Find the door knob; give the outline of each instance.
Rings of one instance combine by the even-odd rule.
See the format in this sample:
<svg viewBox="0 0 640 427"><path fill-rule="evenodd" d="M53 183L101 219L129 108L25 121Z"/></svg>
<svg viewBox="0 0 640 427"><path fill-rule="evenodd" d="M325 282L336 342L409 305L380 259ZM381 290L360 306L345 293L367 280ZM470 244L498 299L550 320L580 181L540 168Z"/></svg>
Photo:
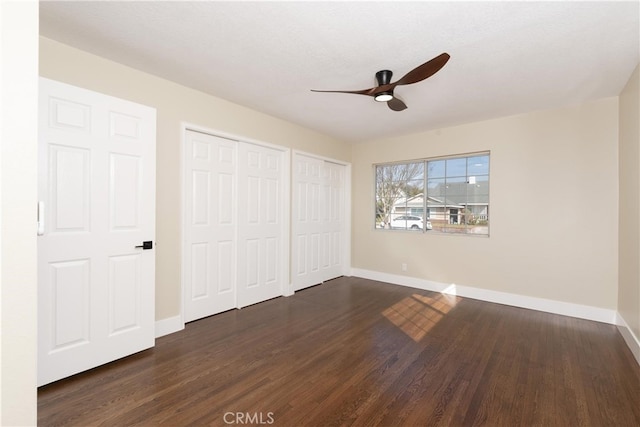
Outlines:
<svg viewBox="0 0 640 427"><path fill-rule="evenodd" d="M152 249L153 245L152 241L144 241L142 245L136 246L134 247L137 248L141 248L144 250Z"/></svg>

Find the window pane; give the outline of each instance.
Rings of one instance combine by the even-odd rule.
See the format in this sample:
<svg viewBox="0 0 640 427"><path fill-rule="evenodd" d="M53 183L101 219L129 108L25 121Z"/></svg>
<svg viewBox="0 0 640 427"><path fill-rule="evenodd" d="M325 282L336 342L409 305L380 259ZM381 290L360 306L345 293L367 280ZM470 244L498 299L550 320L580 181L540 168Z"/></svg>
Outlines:
<svg viewBox="0 0 640 427"><path fill-rule="evenodd" d="M489 200L489 192L488 183L479 183L474 185L470 184L468 185L467 194L467 200L469 203L476 202L483 202L488 204Z"/></svg>
<svg viewBox="0 0 640 427"><path fill-rule="evenodd" d="M388 166L381 165L376 167L376 175L378 180L383 181L390 181L391 177L392 167Z"/></svg>
<svg viewBox="0 0 640 427"><path fill-rule="evenodd" d="M446 177L466 177L466 165L467 163L466 158L457 158L455 159L450 159L446 160Z"/></svg>
<svg viewBox="0 0 640 427"><path fill-rule="evenodd" d="M465 224L462 222L464 217L464 209L459 205L447 205L445 208L446 218L446 222L444 223L442 231L449 233L465 233L466 229Z"/></svg>
<svg viewBox="0 0 640 427"><path fill-rule="evenodd" d="M428 180L427 184L428 188L428 197L431 198L433 197L438 198L444 198L446 193L445 178L432 179L434 178ZM443 203L443 200L439 201Z"/></svg>
<svg viewBox="0 0 640 427"><path fill-rule="evenodd" d="M489 171L489 155L484 155L482 156L476 156L467 158L467 173L469 176L480 175L488 175Z"/></svg>
<svg viewBox="0 0 640 427"><path fill-rule="evenodd" d="M467 234L476 234L487 235L489 227L488 206L484 205L485 206L475 206L467 215Z"/></svg>
<svg viewBox="0 0 640 427"><path fill-rule="evenodd" d="M427 172L429 178L437 178L445 176L445 164L446 164L445 160L440 160L436 161L428 161L428 168Z"/></svg>
<svg viewBox="0 0 640 427"><path fill-rule="evenodd" d="M408 198L412 198L418 195L422 195L424 191L424 180L422 179L417 180L413 179L415 180L408 181L405 188L405 191Z"/></svg>
<svg viewBox="0 0 640 427"><path fill-rule="evenodd" d="M405 181L413 180L417 179L418 180L424 180L424 161L419 161L421 162L416 162L407 164L406 176L404 178Z"/></svg>
<svg viewBox="0 0 640 427"><path fill-rule="evenodd" d="M428 179L427 200L427 205L428 217L432 225L432 229L438 231L442 231L442 227L446 222L445 207L446 203L445 198L446 191L444 178Z"/></svg>
<svg viewBox="0 0 640 427"><path fill-rule="evenodd" d="M462 206L466 201L467 189L468 184L465 177L459 177L455 178L447 178L446 183L446 193L445 197L448 204L453 204Z"/></svg>
<svg viewBox="0 0 640 427"><path fill-rule="evenodd" d="M377 165L376 170L376 228L411 228L415 223L405 219L398 221L397 216L410 214L413 208L423 209L423 204L420 200L415 207L415 197L424 193L424 161L399 164ZM400 225L402 221L406 221L404 225Z"/></svg>

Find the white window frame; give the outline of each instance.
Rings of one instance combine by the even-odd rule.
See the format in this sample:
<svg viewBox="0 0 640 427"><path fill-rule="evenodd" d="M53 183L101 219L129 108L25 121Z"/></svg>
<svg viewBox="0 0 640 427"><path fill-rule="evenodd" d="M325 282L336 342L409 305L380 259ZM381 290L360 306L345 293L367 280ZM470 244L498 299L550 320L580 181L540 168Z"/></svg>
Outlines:
<svg viewBox="0 0 640 427"><path fill-rule="evenodd" d="M403 210L395 214L387 208L381 207L388 204L392 201L387 199L385 203L379 204L378 193L378 167L398 166L423 163L421 178L414 179L410 177L403 182L422 180L422 198L421 210L429 215L423 219L422 231L423 234L440 234L485 237L490 237L490 151L482 151L469 153L373 164L374 186L373 192L374 230L409 232L417 234L415 230L410 230L407 223L407 229L390 227L393 220L396 216L411 215L413 207L406 204L410 197L400 196L394 196L400 199L405 198L405 206ZM429 204L429 199L435 197L430 194L428 184L430 180L441 180L446 191L448 181L452 184L464 181L464 196L451 194L452 197L463 200L458 203L450 203L445 191L444 202L445 209L440 217L433 218L435 206ZM465 165L464 174L447 176L446 169L444 175L435 177L429 176L429 162L465 159ZM481 203L484 207L479 214L476 208L474 213L468 212L469 206L479 206L471 198L468 185L477 185L479 189L482 182L486 182L486 203ZM479 157L487 155L486 173L473 174L469 169L469 158ZM447 209L449 205L458 207L455 213L449 214ZM403 181L397 181L401 186ZM455 214L455 218L450 216Z"/></svg>

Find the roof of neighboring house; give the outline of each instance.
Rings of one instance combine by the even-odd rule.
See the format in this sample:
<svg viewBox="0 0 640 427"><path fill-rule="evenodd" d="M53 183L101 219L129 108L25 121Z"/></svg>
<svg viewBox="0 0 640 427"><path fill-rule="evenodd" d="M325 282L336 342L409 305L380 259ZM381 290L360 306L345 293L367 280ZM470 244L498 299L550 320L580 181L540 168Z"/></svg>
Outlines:
<svg viewBox="0 0 640 427"><path fill-rule="evenodd" d="M446 194L446 197L440 197L428 196L427 202L428 206L436 207L437 206L448 206L461 208L467 205L488 205L488 181L483 181L469 187L468 182L455 182L439 183L434 187L429 189L429 193L442 194ZM423 206L423 192L408 198L404 197L399 199L393 206L404 205L414 207ZM481 200L486 197L487 202L478 201L477 197ZM468 197L474 201L468 203Z"/></svg>
<svg viewBox="0 0 640 427"><path fill-rule="evenodd" d="M394 206L422 207L424 204L424 200L423 193L407 198L402 198L395 202ZM464 205L454 203L454 202L448 199L440 198L429 196L427 199L427 207L434 207L445 206L457 208L463 208Z"/></svg>

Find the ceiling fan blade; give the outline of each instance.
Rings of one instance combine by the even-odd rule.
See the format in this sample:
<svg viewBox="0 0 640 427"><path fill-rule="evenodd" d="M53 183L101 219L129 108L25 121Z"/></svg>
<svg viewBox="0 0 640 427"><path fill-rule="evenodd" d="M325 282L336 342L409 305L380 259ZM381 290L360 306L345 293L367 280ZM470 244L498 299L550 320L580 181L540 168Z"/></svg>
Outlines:
<svg viewBox="0 0 640 427"><path fill-rule="evenodd" d="M313 92L336 93L358 94L373 96L375 91L378 88L371 88L369 89L352 91L334 90L310 90Z"/></svg>
<svg viewBox="0 0 640 427"><path fill-rule="evenodd" d="M438 56L417 67L408 73L392 85L406 85L419 82L431 76L440 70L447 62L450 58L450 54L443 53Z"/></svg>
<svg viewBox="0 0 640 427"><path fill-rule="evenodd" d="M396 97L393 98L387 102L388 107L392 110L395 111L402 111L406 109L407 107L405 103L403 101Z"/></svg>

